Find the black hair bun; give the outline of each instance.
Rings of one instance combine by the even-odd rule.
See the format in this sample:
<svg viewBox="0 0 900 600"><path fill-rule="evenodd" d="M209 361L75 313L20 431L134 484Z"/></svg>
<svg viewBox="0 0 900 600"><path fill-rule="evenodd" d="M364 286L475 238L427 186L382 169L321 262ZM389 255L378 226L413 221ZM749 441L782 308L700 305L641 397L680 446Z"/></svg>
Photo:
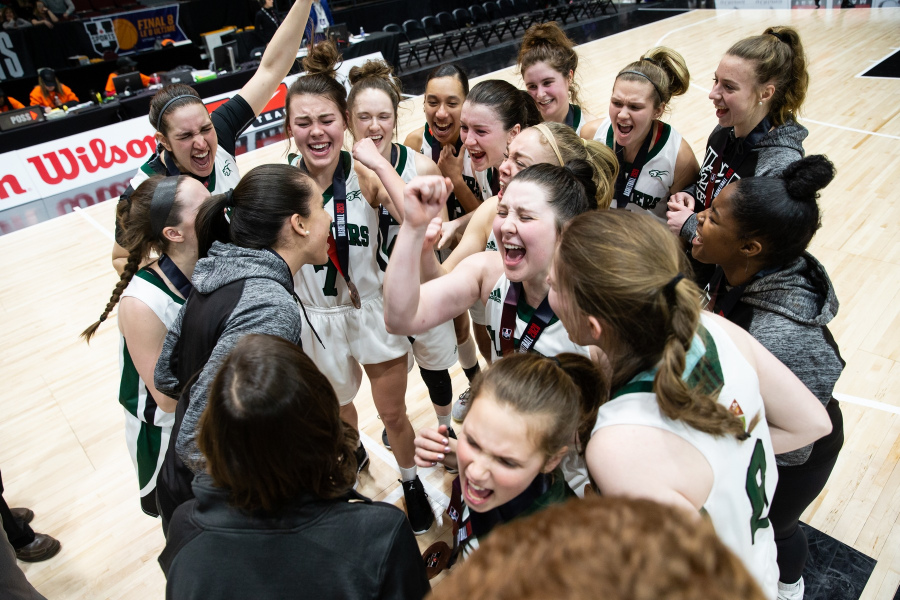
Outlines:
<svg viewBox="0 0 900 600"><path fill-rule="evenodd" d="M781 176L788 194L793 200L800 202L815 202L819 196L818 192L825 187L834 179L836 171L834 166L825 155L810 155L787 166Z"/></svg>
<svg viewBox="0 0 900 600"><path fill-rule="evenodd" d="M582 184L588 197L592 199L596 197L597 191L597 187L594 181L594 170L591 164L585 160L576 158L567 162L563 167L568 171Z"/></svg>

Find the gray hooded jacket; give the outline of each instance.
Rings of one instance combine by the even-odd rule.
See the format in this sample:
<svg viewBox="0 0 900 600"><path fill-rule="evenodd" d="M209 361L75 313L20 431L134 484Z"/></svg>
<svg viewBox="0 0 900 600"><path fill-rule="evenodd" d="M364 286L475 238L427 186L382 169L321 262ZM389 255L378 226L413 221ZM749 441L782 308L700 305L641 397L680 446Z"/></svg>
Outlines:
<svg viewBox="0 0 900 600"><path fill-rule="evenodd" d="M827 325L836 315L839 305L831 282L823 266L810 253L805 253L778 271L754 280L747 285L739 301L727 318L745 329L794 373L824 405L832 399L833 390L845 364ZM776 456L777 463L782 466L804 464L813 449L809 446Z"/></svg>
<svg viewBox="0 0 900 600"><path fill-rule="evenodd" d="M192 278L193 292L166 336L161 355L155 368L155 384L158 390L177 399L183 382L179 382L172 356L182 332L184 313L195 294L207 295L227 285L240 280L244 282L240 297L227 318L210 357L190 391L190 402L183 417L175 446L177 455L188 468L195 473L204 472L205 462L196 444L199 420L206 406L208 390L222 362L241 337L249 333L275 335L299 345L302 323L301 307L293 292L293 279L288 266L280 256L268 250L253 250L215 241L206 257L197 262ZM210 323L208 327L218 327L220 323Z"/></svg>

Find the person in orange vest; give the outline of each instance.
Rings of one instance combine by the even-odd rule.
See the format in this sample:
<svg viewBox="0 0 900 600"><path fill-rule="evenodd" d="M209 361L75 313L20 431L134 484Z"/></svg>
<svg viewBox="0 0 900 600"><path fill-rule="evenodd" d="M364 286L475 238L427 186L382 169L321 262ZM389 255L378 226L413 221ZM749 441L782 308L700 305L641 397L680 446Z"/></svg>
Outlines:
<svg viewBox="0 0 900 600"><path fill-rule="evenodd" d="M122 56L117 59L117 65L116 70L109 75L105 88L106 96L113 96L117 94L113 83L113 79L118 76L134 72L137 70L137 63L132 59L126 56ZM142 87L147 87L151 81L150 77L140 73Z"/></svg>
<svg viewBox="0 0 900 600"><path fill-rule="evenodd" d="M0 112L6 112L11 110L15 110L19 109L24 108L24 105L13 98L7 96L2 88L0 88Z"/></svg>
<svg viewBox="0 0 900 600"><path fill-rule="evenodd" d="M49 68L45 68L39 71L39 76L38 85L34 88L30 94L30 105L35 106L42 106L50 109L60 107L69 103L75 103L80 102L78 98L69 87L63 84L57 79L55 71Z"/></svg>

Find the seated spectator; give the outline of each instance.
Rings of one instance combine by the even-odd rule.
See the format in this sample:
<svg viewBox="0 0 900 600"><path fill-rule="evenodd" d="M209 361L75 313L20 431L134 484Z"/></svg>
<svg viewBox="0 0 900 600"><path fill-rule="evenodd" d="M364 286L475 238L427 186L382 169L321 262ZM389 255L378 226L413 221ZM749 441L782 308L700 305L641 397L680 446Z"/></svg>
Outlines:
<svg viewBox="0 0 900 600"><path fill-rule="evenodd" d="M6 112L11 110L15 110L19 109L24 108L24 105L13 98L6 96L5 91L0 87L0 112Z"/></svg>
<svg viewBox="0 0 900 600"><path fill-rule="evenodd" d="M54 25L59 20L55 14L49 10L43 0L37 0L31 17L31 23L36 26L43 25L52 29Z"/></svg>
<svg viewBox="0 0 900 600"><path fill-rule="evenodd" d="M113 96L117 94L113 80L115 77L137 71L137 63L129 57L122 56L117 59L116 70L110 73L105 88L106 96ZM146 88L150 84L151 78L141 73L140 74L142 87Z"/></svg>
<svg viewBox="0 0 900 600"><path fill-rule="evenodd" d="M42 106L48 109L58 108L64 106L69 103L75 103L80 102L78 98L69 87L61 83L57 78L55 71L49 68L44 68L39 71L39 84L32 91L29 98L31 106Z"/></svg>
<svg viewBox="0 0 900 600"><path fill-rule="evenodd" d="M261 9L257 13L255 19L255 30L262 44L267 45L271 40L274 34L281 22L281 19L273 7L274 0L260 0Z"/></svg>
<svg viewBox="0 0 900 600"><path fill-rule="evenodd" d="M14 29L20 29L32 26L31 22L25 19L18 17L12 7L6 5L2 10L3 28L7 30Z"/></svg>
<svg viewBox="0 0 900 600"><path fill-rule="evenodd" d="M325 30L334 23L333 18L327 0L313 0L309 16L304 35L305 39L312 43L317 43L325 39Z"/></svg>
<svg viewBox="0 0 900 600"><path fill-rule="evenodd" d="M72 0L42 0L50 11L50 12L60 19L66 20L71 18L75 11L75 8Z"/></svg>
<svg viewBox="0 0 900 600"><path fill-rule="evenodd" d="M194 478L193 489L196 498L176 508L168 532L167 543L159 561L167 577L167 598L396 598L421 599L430 589L415 537L402 510L393 506L368 500L351 489L357 477L355 452L358 432L341 420L338 399L329 381L297 345L272 335L249 334L242 338L222 364L211 387L207 406L200 420L198 444L207 461L207 472Z"/></svg>
<svg viewBox="0 0 900 600"><path fill-rule="evenodd" d="M594 496L552 507L499 528L461 568L453 570L429 598L436 600L464 598L468 600L534 600L547 598L625 600L654 600L662 598L684 600L762 600L766 598L741 561L718 538L710 521L676 508L646 500Z"/></svg>

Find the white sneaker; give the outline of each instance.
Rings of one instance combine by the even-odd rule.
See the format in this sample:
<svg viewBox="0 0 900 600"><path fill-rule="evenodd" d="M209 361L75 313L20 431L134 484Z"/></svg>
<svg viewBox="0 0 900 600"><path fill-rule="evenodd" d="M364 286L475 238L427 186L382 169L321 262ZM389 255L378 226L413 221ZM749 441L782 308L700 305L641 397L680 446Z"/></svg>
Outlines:
<svg viewBox="0 0 900 600"><path fill-rule="evenodd" d="M780 581L778 583L778 587L777 600L803 600L805 587L803 578L801 577L798 581L792 584L785 584Z"/></svg>
<svg viewBox="0 0 900 600"><path fill-rule="evenodd" d="M469 407L470 392L470 388L467 388L458 398L454 403L452 408L451 415L452 419L458 422L462 422L465 418Z"/></svg>

